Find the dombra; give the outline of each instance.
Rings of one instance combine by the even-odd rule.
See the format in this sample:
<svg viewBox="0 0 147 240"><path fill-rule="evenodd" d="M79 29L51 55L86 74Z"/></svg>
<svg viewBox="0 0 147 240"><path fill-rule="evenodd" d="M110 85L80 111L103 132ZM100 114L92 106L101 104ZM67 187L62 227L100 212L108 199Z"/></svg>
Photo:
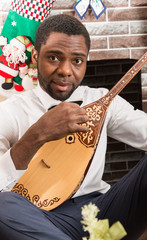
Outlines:
<svg viewBox="0 0 147 240"><path fill-rule="evenodd" d="M38 207L47 210L51 210L55 208L71 197L77 191L83 180L88 170L98 143L108 108L116 95L125 87L144 65L147 61L147 51L134 65L116 84L105 96L98 100L83 107L86 110L89 120L86 124L89 128L88 133L82 133L82 132L69 135L59 140L46 143L40 148L31 161L28 169L15 185L12 190L12 191L25 197Z"/></svg>

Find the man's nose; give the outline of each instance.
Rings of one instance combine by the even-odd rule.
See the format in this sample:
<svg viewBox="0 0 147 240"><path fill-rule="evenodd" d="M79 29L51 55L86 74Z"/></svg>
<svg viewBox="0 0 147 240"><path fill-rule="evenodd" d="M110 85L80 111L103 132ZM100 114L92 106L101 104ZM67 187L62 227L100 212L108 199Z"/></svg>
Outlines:
<svg viewBox="0 0 147 240"><path fill-rule="evenodd" d="M71 76L72 74L72 67L71 62L67 60L68 61L61 62L58 68L58 74L65 76Z"/></svg>

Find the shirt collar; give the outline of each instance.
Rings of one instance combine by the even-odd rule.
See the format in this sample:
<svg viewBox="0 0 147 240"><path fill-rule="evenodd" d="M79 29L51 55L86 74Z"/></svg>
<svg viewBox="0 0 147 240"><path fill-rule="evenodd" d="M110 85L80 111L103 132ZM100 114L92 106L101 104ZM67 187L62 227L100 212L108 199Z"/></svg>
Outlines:
<svg viewBox="0 0 147 240"><path fill-rule="evenodd" d="M58 100L56 100L54 99L41 88L40 84L38 84L38 86L36 88L37 95L39 98L44 107L45 107L46 111L53 106L57 105L62 102ZM67 102L82 101L83 101L83 94L82 87L78 87L73 93L66 101Z"/></svg>

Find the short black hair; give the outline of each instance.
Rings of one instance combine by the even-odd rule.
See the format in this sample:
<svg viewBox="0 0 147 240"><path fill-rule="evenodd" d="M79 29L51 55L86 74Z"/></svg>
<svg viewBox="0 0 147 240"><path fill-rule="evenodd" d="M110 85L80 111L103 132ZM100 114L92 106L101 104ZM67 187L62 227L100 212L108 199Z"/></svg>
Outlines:
<svg viewBox="0 0 147 240"><path fill-rule="evenodd" d="M40 52L41 45L46 43L47 40L50 34L51 33L53 32L64 33L70 36L73 35L80 35L84 36L86 45L89 52L90 46L90 37L88 32L86 28L79 20L72 16L65 14L58 14L49 17L42 22L39 26L36 32L34 46L38 53Z"/></svg>

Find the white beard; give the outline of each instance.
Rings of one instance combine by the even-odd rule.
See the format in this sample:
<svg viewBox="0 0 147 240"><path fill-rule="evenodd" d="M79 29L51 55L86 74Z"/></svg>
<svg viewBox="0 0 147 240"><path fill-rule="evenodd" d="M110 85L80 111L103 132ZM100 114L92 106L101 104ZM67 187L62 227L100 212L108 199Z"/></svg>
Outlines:
<svg viewBox="0 0 147 240"><path fill-rule="evenodd" d="M8 44L5 47L4 45L3 52L4 56L5 56L8 63L9 64L13 64L11 63L18 64L20 62L24 63L27 58L26 54L21 49L15 50L17 49L12 46L14 45Z"/></svg>

